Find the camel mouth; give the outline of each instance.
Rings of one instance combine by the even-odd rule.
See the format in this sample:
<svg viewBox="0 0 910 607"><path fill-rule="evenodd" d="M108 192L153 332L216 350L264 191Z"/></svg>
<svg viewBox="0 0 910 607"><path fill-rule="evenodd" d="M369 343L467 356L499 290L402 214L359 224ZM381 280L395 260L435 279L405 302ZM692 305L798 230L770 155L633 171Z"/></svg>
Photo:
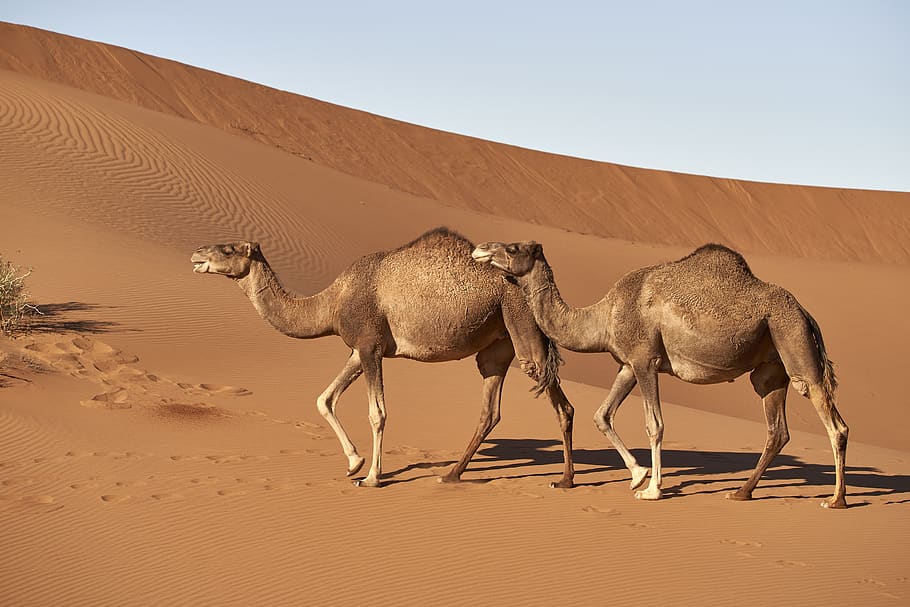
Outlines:
<svg viewBox="0 0 910 607"><path fill-rule="evenodd" d="M207 273L209 270L209 263L206 261L193 261L193 272L198 273Z"/></svg>
<svg viewBox="0 0 910 607"><path fill-rule="evenodd" d="M479 249L481 248L475 248L471 255L473 260L480 263L491 263L493 255L490 251Z"/></svg>
<svg viewBox="0 0 910 607"><path fill-rule="evenodd" d="M509 267L505 266L493 259L490 259L489 262L491 266L500 270L510 275L515 275Z"/></svg>

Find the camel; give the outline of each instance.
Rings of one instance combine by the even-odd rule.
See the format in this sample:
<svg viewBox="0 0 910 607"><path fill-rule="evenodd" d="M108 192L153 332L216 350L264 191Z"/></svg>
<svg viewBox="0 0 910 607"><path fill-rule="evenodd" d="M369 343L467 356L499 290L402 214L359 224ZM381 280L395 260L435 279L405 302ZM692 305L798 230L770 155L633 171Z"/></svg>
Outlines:
<svg viewBox="0 0 910 607"><path fill-rule="evenodd" d="M383 389L382 358L401 357L424 362L454 361L475 354L478 369L483 378L481 418L463 457L438 481L457 482L485 437L499 423L502 384L516 353L522 368L536 383L535 395L545 392L557 413L564 445L564 469L562 479L550 486L566 488L573 487L572 430L574 410L559 385L558 369L561 359L557 348L539 329L519 288L503 279L499 272L471 261L472 242L447 228L436 228L394 251L373 253L358 259L325 289L311 296L299 296L285 291L257 243L244 241L200 247L191 257L195 272L223 275L235 281L251 301L261 317L287 336L302 339L338 335L352 351L342 370L317 399L317 408L336 434L348 461L347 476L354 476L365 463L335 415L335 404L344 391L362 374L366 376L373 441L372 464L366 477L353 483L361 487L380 487L382 444L386 415Z"/></svg>
<svg viewBox="0 0 910 607"><path fill-rule="evenodd" d="M821 505L830 508L846 508L844 473L848 428L835 407L836 378L817 323L789 291L756 278L742 255L716 243L703 246L682 259L636 270L623 276L600 302L584 308L571 308L561 297L541 245L533 241L508 244L493 241L477 246L472 255L476 261L498 268L519 282L540 328L559 346L578 352L608 352L621 365L609 394L595 415L595 422L616 448L632 475L632 490L643 485L649 469L638 464L612 426L616 411L637 383L644 398L646 429L650 441L653 472L648 487L635 493L637 499L654 500L661 498L661 450L663 427L658 388L658 373L667 373L690 383L709 384L730 381L749 371L753 387L762 400L768 427L768 439L755 469L740 489L727 495L730 500L749 500L762 474L789 439L785 409L786 394L789 384L812 402L826 429L834 452L836 479L834 494Z"/></svg>

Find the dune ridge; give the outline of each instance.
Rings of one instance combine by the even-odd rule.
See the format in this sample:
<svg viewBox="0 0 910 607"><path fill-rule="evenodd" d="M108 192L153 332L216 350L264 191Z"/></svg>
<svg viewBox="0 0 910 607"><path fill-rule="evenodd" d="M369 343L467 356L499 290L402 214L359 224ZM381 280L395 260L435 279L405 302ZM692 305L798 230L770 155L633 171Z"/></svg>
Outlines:
<svg viewBox="0 0 910 607"><path fill-rule="evenodd" d="M450 205L589 234L677 246L697 246L713 239L747 252L830 260L910 264L910 247L905 236L910 229L910 194L762 183L650 170L560 156L433 130L308 98L119 47L7 23L0 23L0 68L63 84L212 126L275 147L315 163L402 191Z"/></svg>

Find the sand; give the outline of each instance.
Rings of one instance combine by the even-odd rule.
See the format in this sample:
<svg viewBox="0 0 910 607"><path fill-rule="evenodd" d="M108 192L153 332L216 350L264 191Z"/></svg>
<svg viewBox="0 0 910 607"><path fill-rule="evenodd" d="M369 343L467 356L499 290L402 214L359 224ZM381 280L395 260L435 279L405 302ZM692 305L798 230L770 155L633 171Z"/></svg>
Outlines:
<svg viewBox="0 0 910 607"><path fill-rule="evenodd" d="M910 284L910 194L751 183L643 170L544 154L407 125L123 49L0 23L0 255L34 271L28 281L44 314L30 335L0 343L0 605L495 604L829 604L900 605L910 598L908 414L901 380L910 328L904 305ZM639 266L675 258L707 240L740 247L759 277L790 289L819 322L841 381L839 408L851 427L847 475L849 510L835 512L818 508L833 486L831 449L809 402L790 391L791 439L747 504L722 499L748 477L766 436L760 405L746 378L720 386L690 386L663 376L665 499L650 504L633 500L623 462L590 421L617 369L610 356L566 354L563 386L576 408L576 489L549 489L561 472L560 432L550 405L530 395L531 382L515 368L504 389L503 417L457 486L434 480L459 456L473 432L480 408L480 380L472 360L438 364L386 360L385 487L355 488L345 476L346 459L314 400L341 368L348 352L341 339L292 340L271 329L230 280L194 274L188 257L199 245L242 238L257 239L288 288L315 293L361 254L397 246L438 225L449 225L475 241L536 239L544 243L563 295L574 306L596 302L620 275ZM371 441L362 379L341 398L338 415L364 455ZM637 389L619 414L618 428L641 461L649 461Z"/></svg>

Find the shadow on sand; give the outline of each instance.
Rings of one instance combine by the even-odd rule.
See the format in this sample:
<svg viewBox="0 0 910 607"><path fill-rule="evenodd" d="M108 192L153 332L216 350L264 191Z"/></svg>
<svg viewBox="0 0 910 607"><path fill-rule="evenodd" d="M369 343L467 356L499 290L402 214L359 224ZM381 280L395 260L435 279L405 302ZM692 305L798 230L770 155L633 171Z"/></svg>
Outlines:
<svg viewBox="0 0 910 607"><path fill-rule="evenodd" d="M28 328L30 332L39 334L71 332L97 334L119 331L138 331L138 329L125 329L120 323L109 321L77 317L87 313L96 314L113 307L72 301L60 303L38 304L39 312L30 316Z"/></svg>
<svg viewBox="0 0 910 607"><path fill-rule="evenodd" d="M683 492L690 495L699 494L726 493L743 482L755 467L760 454L747 452L707 451L663 449L662 456L665 495L669 496ZM556 471L534 472L534 468L540 466L560 466L563 461L561 442L553 440L518 439L496 439L486 441L468 468L468 475L472 471L515 471L516 474L496 476L510 479L559 476ZM763 486L770 488L817 486L824 489L817 497L827 497L834 485L834 462L824 464L808 463L795 456L784 453L777 456L763 476L754 499L765 499L759 493ZM886 504L898 504L910 501L910 475L890 475L875 468L848 465L846 469L848 495L855 498L893 496ZM575 463L592 467L577 471L575 481L577 486L601 486L613 483L628 484L628 474L605 480L590 480L606 472L625 471L624 463L614 449L574 449L573 454ZM396 476L417 469L439 468L455 462L449 461L414 463L386 475L387 483L408 482L428 475L399 480ZM633 449L632 453L641 465L650 466L650 449ZM488 482L495 479L477 479L472 482ZM720 489L711 486L719 483L724 484Z"/></svg>

